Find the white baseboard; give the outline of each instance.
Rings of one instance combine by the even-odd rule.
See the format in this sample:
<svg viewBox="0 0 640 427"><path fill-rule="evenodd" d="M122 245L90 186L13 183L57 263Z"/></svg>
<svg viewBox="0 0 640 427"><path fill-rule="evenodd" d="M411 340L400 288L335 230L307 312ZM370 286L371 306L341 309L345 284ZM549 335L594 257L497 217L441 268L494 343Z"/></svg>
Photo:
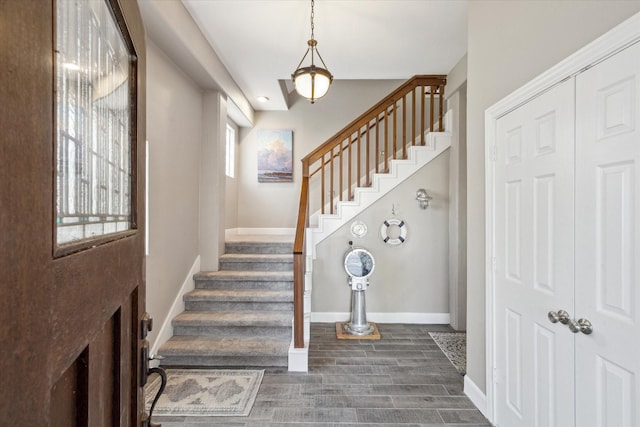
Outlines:
<svg viewBox="0 0 640 427"><path fill-rule="evenodd" d="M295 235L295 228L234 228L232 229L225 229L225 237L228 238L233 236L244 235L250 235L254 234L261 235Z"/></svg>
<svg viewBox="0 0 640 427"><path fill-rule="evenodd" d="M487 405L486 396L474 382L470 378L467 374L464 377L464 392L481 413L487 418Z"/></svg>
<svg viewBox="0 0 640 427"><path fill-rule="evenodd" d="M394 323L417 324L450 324L450 317L449 313L367 313L367 320L378 323ZM311 322L330 323L344 321L349 321L351 313L347 312L311 312Z"/></svg>
<svg viewBox="0 0 640 427"><path fill-rule="evenodd" d="M185 310L183 296L195 288L195 283L192 276L200 271L200 257L198 254L190 270L187 274L173 302L169 311L166 316L164 321L154 342L151 347L150 355L155 355L162 344L163 344L173 336L172 319Z"/></svg>

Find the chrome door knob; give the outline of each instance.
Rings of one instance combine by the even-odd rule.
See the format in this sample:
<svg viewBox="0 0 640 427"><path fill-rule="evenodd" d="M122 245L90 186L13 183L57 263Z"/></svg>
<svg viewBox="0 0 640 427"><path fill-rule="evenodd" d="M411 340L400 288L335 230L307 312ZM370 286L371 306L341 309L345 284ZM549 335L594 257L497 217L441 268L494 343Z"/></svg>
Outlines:
<svg viewBox="0 0 640 427"><path fill-rule="evenodd" d="M564 310L560 310L556 312L551 310L548 314L548 318L551 323L555 323L559 322L563 324L565 324L569 323L570 317L568 312Z"/></svg>
<svg viewBox="0 0 640 427"><path fill-rule="evenodd" d="M581 332L587 335L591 334L593 331L593 327L589 320L582 318L577 320L569 320L569 327L572 333L576 333Z"/></svg>

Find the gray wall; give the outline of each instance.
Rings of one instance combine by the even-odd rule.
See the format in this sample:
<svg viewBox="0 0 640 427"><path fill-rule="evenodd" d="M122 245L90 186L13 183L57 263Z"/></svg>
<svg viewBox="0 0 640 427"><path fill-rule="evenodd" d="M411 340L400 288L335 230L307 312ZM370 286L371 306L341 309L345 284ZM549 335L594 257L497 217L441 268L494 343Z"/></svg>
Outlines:
<svg viewBox="0 0 640 427"><path fill-rule="evenodd" d="M233 115L236 122L249 126L253 121L254 110L209 43L181 1L137 0L148 36L201 88L205 90L219 91L231 100L229 113Z"/></svg>
<svg viewBox="0 0 640 427"><path fill-rule="evenodd" d="M238 204L238 178L239 174L238 165L239 147L238 143L240 132L239 128L233 122L229 122L229 124L235 131L235 173L233 178L225 177L225 183L226 187L225 196L226 200L225 227L227 229L233 229L238 227L238 212L237 208Z"/></svg>
<svg viewBox="0 0 640 427"><path fill-rule="evenodd" d="M205 91L203 95L202 110L203 121L201 125L203 130L201 146L199 192L199 244L200 266L203 271L215 271L219 268L218 258L224 253L226 201L225 156L226 147L225 140L227 117L227 103L226 98L216 91Z"/></svg>
<svg viewBox="0 0 640 427"><path fill-rule="evenodd" d="M448 288L448 249L449 189L448 185L449 171L449 151L447 150L360 214L317 246L317 258L314 262L312 304L312 313L350 312L350 290L343 264L349 241L370 251L376 260L375 270L370 278L370 287L366 294L367 313L449 313ZM380 236L380 228L384 220L392 217L393 204L398 218L406 221L407 237L405 243L395 246L384 244ZM424 187L433 198L428 209L422 210L415 199L416 191ZM354 238L349 231L351 223L357 220L363 221L368 227L368 234L362 238Z"/></svg>
<svg viewBox="0 0 640 427"><path fill-rule="evenodd" d="M149 338L152 344L180 287L198 255L198 236L199 170L202 134L202 95L200 89L171 62L153 42L147 39L147 52L147 77L147 136L149 143L149 207L149 254L146 261L147 309L155 319L156 325Z"/></svg>
<svg viewBox="0 0 640 427"><path fill-rule="evenodd" d="M467 221L468 245L467 375L482 391L486 389L485 365L485 227L484 110L550 67L604 33L640 9L640 1L584 1L469 1L468 22L468 76L467 163L468 217Z"/></svg>
<svg viewBox="0 0 640 427"><path fill-rule="evenodd" d="M295 226L301 183L301 159L403 83L404 80L397 80L337 81L333 83L327 95L313 104L299 98L288 111L258 111L255 115L255 127L251 129L243 128L240 133L239 156L240 161L238 180L238 217L237 226L243 228L262 227L273 228L291 228ZM293 129L294 183L257 183L257 148L257 129Z"/></svg>
<svg viewBox="0 0 640 427"><path fill-rule="evenodd" d="M451 317L451 326L457 330L466 330L466 324L466 228L466 96L467 60L466 54L449 73L447 80L447 93L446 108L453 113L452 140L450 155L449 188L450 192L449 229L449 271L450 289L449 306Z"/></svg>

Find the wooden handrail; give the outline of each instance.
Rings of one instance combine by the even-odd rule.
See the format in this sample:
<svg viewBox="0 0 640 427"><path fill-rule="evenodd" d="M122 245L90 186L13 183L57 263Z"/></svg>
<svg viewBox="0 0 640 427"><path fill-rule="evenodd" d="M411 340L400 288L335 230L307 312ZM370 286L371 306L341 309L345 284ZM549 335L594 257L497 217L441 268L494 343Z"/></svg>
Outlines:
<svg viewBox="0 0 640 427"><path fill-rule="evenodd" d="M399 87L392 93L380 101L324 143L318 147L302 159L302 162L312 164L324 153L328 152L331 146L334 145L336 140L342 140L366 123L368 117L371 121L379 114L383 112L396 101L417 87L432 86L444 86L446 83L446 75L434 75L432 76L416 76L409 80ZM423 92L423 100L425 93Z"/></svg>
<svg viewBox="0 0 640 427"><path fill-rule="evenodd" d="M304 282L306 255L305 250L305 232L309 222L310 196L310 177L320 171L320 212L325 213L325 167L329 164L329 199L330 213L333 213L336 198L334 186L334 169L338 169L339 177L338 201L343 199L343 152L347 150L347 177L346 181L347 197L351 199L353 186L360 186L363 177L361 167L363 152L365 152L365 185L370 186L370 143L375 145L373 160L377 174L382 160L384 160L384 172L388 172L389 159L395 159L400 149L405 159L407 151L407 121L411 121L411 145L416 145L416 89L420 88L421 100L419 109L420 113L420 144L424 146L426 130L435 131L435 96L439 95L438 112L438 130L443 131L444 88L446 84L446 75L417 75L403 84L302 159L302 182L293 251L294 259L294 348L304 348ZM429 94L429 128L425 128L425 98ZM411 117L407 117L406 112L407 107L406 96L411 92ZM398 122L397 115L400 108L402 114L401 123L402 131L398 142ZM361 149L363 136L366 141L365 151ZM334 167L334 157L339 157L338 166ZM355 160L355 177L352 177L352 168ZM352 155L352 146L356 142L355 155ZM317 168L311 172L311 166L320 163ZM392 131L391 148L389 141L389 131ZM388 123L390 115L392 119L391 130ZM370 138L371 131L375 131L375 138ZM384 152L384 159L378 157ZM380 132L384 132L382 140L380 136Z"/></svg>

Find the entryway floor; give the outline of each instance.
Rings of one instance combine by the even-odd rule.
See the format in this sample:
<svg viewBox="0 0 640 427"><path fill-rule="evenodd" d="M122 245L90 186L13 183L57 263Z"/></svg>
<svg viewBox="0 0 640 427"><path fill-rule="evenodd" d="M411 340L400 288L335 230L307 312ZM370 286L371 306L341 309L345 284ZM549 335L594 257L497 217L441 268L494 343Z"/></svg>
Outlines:
<svg viewBox="0 0 640 427"><path fill-rule="evenodd" d="M382 337L381 341L351 340L337 340L334 323L315 323L310 326L309 373L291 373L283 369L267 369L251 413L248 417L230 417L153 419L166 427L202 427L207 426L260 427L292 426L331 427L367 426L374 427L408 426L419 427L444 426L487 427L491 425L463 393L463 378L427 333L452 331L451 327L440 325L420 325L378 324Z"/></svg>

